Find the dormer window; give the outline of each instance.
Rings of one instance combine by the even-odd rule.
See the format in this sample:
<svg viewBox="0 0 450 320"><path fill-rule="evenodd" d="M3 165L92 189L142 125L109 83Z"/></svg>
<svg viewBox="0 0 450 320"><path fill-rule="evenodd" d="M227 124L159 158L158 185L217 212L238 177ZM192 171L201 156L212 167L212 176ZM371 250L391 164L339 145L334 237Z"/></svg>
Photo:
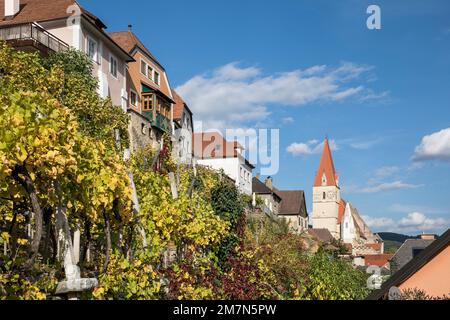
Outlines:
<svg viewBox="0 0 450 320"><path fill-rule="evenodd" d="M156 70L154 73L154 83L158 85L160 84L160 75Z"/></svg>

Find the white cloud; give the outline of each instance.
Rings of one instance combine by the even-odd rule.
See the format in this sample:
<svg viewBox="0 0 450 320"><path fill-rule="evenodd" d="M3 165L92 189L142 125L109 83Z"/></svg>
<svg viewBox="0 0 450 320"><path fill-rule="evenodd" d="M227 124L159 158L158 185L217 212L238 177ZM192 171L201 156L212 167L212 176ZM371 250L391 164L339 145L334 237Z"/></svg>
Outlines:
<svg viewBox="0 0 450 320"><path fill-rule="evenodd" d="M293 143L286 148L287 152L288 152L295 156L310 155L315 154L319 154L323 151L324 143L325 142L319 143L319 141L315 139L311 140L306 143ZM329 140L330 150L335 151L339 150L339 148L335 140Z"/></svg>
<svg viewBox="0 0 450 320"><path fill-rule="evenodd" d="M362 217L368 225L370 227L377 231L386 231L413 234L418 234L424 232L440 233L448 229L450 225L450 219L441 217L435 218L431 218L420 212L411 212L404 217L397 221L395 221L391 218L379 217L375 218L367 216Z"/></svg>
<svg viewBox="0 0 450 320"><path fill-rule="evenodd" d="M399 226L402 228L416 228L420 230L427 231L443 228L449 226L450 223L448 219L440 218L433 219L428 217L424 214L419 212L412 212L407 215L407 217L402 218L399 222Z"/></svg>
<svg viewBox="0 0 450 320"><path fill-rule="evenodd" d="M343 63L336 68L321 65L302 70L301 69L269 75L264 75L260 69L255 67L241 68L238 63L233 62L210 72L195 76L175 89L186 100L193 111L197 121L202 121L204 129L224 128L248 125L251 122L262 121L270 115L269 106L273 105L288 106L302 106L310 103L325 102L336 102L352 97L360 97L371 93L364 85L365 81L361 76L369 74L373 67L348 63Z"/></svg>
<svg viewBox="0 0 450 320"><path fill-rule="evenodd" d="M217 69L214 72L212 76L219 80L235 80L251 78L258 76L261 72L259 68L254 67L244 68L239 68L237 62L233 62Z"/></svg>
<svg viewBox="0 0 450 320"><path fill-rule="evenodd" d="M309 145L304 143L293 143L287 147L287 151L292 154L296 156L303 155L308 155L312 154L312 151Z"/></svg>
<svg viewBox="0 0 450 320"><path fill-rule="evenodd" d="M408 213L407 217L401 219L399 224L402 226L415 226L422 225L426 220L426 216L423 214L418 212Z"/></svg>
<svg viewBox="0 0 450 320"><path fill-rule="evenodd" d="M395 166L385 166L380 168L375 171L375 176L378 178L385 178L391 176L396 173L399 172L400 168Z"/></svg>
<svg viewBox="0 0 450 320"><path fill-rule="evenodd" d="M416 147L415 152L413 159L417 161L430 160L435 160L450 161L450 128L447 128L440 131L427 136L423 137L422 141L420 145Z"/></svg>
<svg viewBox="0 0 450 320"><path fill-rule="evenodd" d="M354 148L352 149L363 150L367 150L374 146L382 141L382 139L376 139L372 140L360 141L352 142L350 143L350 147Z"/></svg>
<svg viewBox="0 0 450 320"><path fill-rule="evenodd" d="M286 117L282 119L283 124L291 124L295 122L294 118L292 117Z"/></svg>
<svg viewBox="0 0 450 320"><path fill-rule="evenodd" d="M410 205L397 203L389 206L388 210L394 212L402 213L419 212L426 212L435 214L439 214L446 213L446 210L445 210L438 208L426 206L416 205Z"/></svg>
<svg viewBox="0 0 450 320"><path fill-rule="evenodd" d="M363 216L364 221L365 221L370 228L382 229L385 228L392 226L395 223L393 219L389 218L383 218L385 217L378 218L374 218L367 216Z"/></svg>
<svg viewBox="0 0 450 320"><path fill-rule="evenodd" d="M355 190L355 193L377 193L392 190L407 189L411 189L421 187L421 185L417 185L405 183L401 181L393 181L395 182L390 182L382 183L375 185Z"/></svg>

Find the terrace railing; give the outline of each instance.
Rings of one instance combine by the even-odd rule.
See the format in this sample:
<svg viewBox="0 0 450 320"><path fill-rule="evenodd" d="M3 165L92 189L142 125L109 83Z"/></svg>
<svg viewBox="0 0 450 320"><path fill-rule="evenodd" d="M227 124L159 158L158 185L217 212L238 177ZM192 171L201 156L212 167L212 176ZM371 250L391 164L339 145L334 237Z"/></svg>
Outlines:
<svg viewBox="0 0 450 320"><path fill-rule="evenodd" d="M68 44L67 44L50 33L35 23L27 23L25 24L0 26L0 40L9 41L31 40L36 42L42 45L55 52L65 51L69 48Z"/></svg>

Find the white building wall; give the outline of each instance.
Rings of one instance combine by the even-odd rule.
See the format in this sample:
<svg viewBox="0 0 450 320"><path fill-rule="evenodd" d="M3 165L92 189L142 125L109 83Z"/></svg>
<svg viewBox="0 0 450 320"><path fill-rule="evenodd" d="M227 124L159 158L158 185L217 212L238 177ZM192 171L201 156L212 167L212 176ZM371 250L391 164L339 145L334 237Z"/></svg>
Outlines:
<svg viewBox="0 0 450 320"><path fill-rule="evenodd" d="M175 129L174 123L172 129L174 133L173 155L175 159L176 159L182 163L187 164L192 164L192 157L193 143L192 139L193 129L191 123L192 123L191 116L188 112L184 112L183 117L181 124L182 124L182 129Z"/></svg>
<svg viewBox="0 0 450 320"><path fill-rule="evenodd" d="M349 203L347 203L344 215L342 226L342 241L345 243L353 243L354 240L356 236L356 230Z"/></svg>
<svg viewBox="0 0 450 320"><path fill-rule="evenodd" d="M240 192L250 195L252 194L252 170L245 164L245 160L240 157L238 158L222 158L200 159L197 160L197 164L210 167L216 170L223 170L226 175L235 181L236 185Z"/></svg>
<svg viewBox="0 0 450 320"><path fill-rule="evenodd" d="M341 200L339 187L333 186L320 186L313 188L313 207L312 220L314 228L324 228L328 229L335 239L340 239L340 229L338 223L339 204Z"/></svg>
<svg viewBox="0 0 450 320"><path fill-rule="evenodd" d="M225 174L235 181L238 187L239 180L238 182L239 174L239 159L235 158L213 158L209 159L198 159L197 164L210 167L215 170L223 170Z"/></svg>
<svg viewBox="0 0 450 320"><path fill-rule="evenodd" d="M108 41L103 41L104 36L82 18L80 19L64 19L42 23L41 26L53 35L66 43L71 47L80 50L87 54L87 39L90 37L97 42L97 48L98 60L93 62L94 67L93 74L99 81L98 91L99 95L103 98L110 96L114 105L119 106L123 108L126 89L126 68L127 62L119 57L124 55L117 47ZM110 71L110 57L111 53L117 60L117 78L112 75Z"/></svg>

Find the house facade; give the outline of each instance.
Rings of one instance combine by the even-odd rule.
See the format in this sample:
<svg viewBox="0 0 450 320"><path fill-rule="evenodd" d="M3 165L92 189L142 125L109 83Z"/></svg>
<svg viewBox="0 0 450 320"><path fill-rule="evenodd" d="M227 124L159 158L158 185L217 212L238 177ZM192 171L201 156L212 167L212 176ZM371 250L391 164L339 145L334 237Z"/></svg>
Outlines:
<svg viewBox="0 0 450 320"><path fill-rule="evenodd" d="M227 141L219 132L208 132L204 133L194 133L193 138L193 153L197 164L209 167L215 170L223 170L226 175L235 182L236 186L239 190L241 192L248 195L252 195L252 179L254 166L244 157L244 148L236 141Z"/></svg>
<svg viewBox="0 0 450 320"><path fill-rule="evenodd" d="M253 178L253 193L263 201L262 211L268 211L268 213L281 219L284 219L288 224L291 232L296 233L300 233L308 229L309 223L304 191L302 190L280 190L274 187L272 177L266 178L265 183L261 182L258 174L257 177Z"/></svg>
<svg viewBox="0 0 450 320"><path fill-rule="evenodd" d="M106 32L106 25L97 17L83 8L75 0L1 0L0 5L0 40L5 40L17 48L26 51L40 51L43 55L66 50L70 47L84 52L93 61L93 72L98 81L98 94L103 98L110 97L114 105L126 110L127 102L126 90L127 86L126 73L127 63L133 61L132 57L117 44Z"/></svg>
<svg viewBox="0 0 450 320"><path fill-rule="evenodd" d="M123 50L133 57L134 61L130 62L126 71L127 83L126 90L128 99L127 102L127 110L131 117L130 128L131 150L132 152L149 145L156 149L162 148L164 134L172 135L172 121L173 117L172 104L175 103L165 69L133 32L130 25L128 31L120 32L114 32L109 34L112 39L118 43Z"/></svg>
<svg viewBox="0 0 450 320"><path fill-rule="evenodd" d="M381 238L373 233L363 219L356 208L349 202L342 200L339 183L339 177L335 169L328 138L324 143L324 147L319 166L315 177L313 189L313 212L312 216L313 228L318 229L328 229L335 239L342 241L353 255L384 254L384 244Z"/></svg>
<svg viewBox="0 0 450 320"><path fill-rule="evenodd" d="M368 300L395 300L401 298L401 293L410 290L420 290L430 297L441 298L445 295L450 297L450 279L449 275L450 265L450 229L419 252L395 273L382 285L381 289L374 291L368 298Z"/></svg>
<svg viewBox="0 0 450 320"><path fill-rule="evenodd" d="M298 234L308 230L309 224L307 209L306 208L305 195L303 190L277 190L278 194L281 196L282 200L278 215L281 218L285 219L289 225L291 232Z"/></svg>
<svg viewBox="0 0 450 320"><path fill-rule="evenodd" d="M252 191L254 195L261 199L262 203L262 211L266 210L269 213L276 215L278 215L281 204L282 199L280 195L273 189L272 180L268 178L264 183L259 179L259 174L252 179Z"/></svg>
<svg viewBox="0 0 450 320"><path fill-rule="evenodd" d="M181 163L189 165L192 164L193 154L192 142L193 134L193 114L182 98L172 89L172 95L174 98L175 103L173 106L173 119L172 126L173 134L172 138L173 148L173 158Z"/></svg>

